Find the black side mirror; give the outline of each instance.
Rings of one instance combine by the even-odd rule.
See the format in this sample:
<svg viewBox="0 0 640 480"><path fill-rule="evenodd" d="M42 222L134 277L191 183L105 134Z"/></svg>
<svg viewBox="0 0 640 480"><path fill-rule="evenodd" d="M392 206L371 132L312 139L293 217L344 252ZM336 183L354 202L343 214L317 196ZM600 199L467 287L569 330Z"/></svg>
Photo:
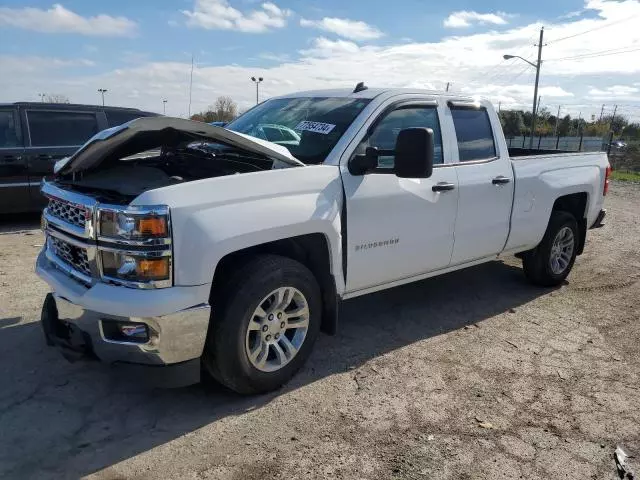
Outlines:
<svg viewBox="0 0 640 480"><path fill-rule="evenodd" d="M397 177L404 178L427 178L431 177L433 171L434 151L434 134L432 129L426 128L408 128L400 131L396 141L394 169Z"/></svg>
<svg viewBox="0 0 640 480"><path fill-rule="evenodd" d="M355 155L349 160L348 165L349 172L353 175L364 175L370 171L375 170L378 166L378 160L379 152L376 147L367 147L364 154Z"/></svg>

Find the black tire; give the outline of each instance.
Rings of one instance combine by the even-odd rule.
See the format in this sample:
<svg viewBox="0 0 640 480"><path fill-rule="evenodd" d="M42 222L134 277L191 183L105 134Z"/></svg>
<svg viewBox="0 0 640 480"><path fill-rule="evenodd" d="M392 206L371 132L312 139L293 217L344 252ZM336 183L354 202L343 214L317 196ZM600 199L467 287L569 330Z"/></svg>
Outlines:
<svg viewBox="0 0 640 480"><path fill-rule="evenodd" d="M225 282L225 287L213 300L213 312L203 359L203 363L207 371L219 382L238 393L245 394L263 393L277 389L289 380L304 364L311 352L320 329L322 310L320 289L314 276L309 269L300 263L289 258L275 255L260 255L251 259L236 270ZM261 301L271 292L285 286L296 288L305 296L309 310L309 323L306 336L296 355L279 370L272 372L263 372L252 365L246 352L245 342L248 325Z"/></svg>
<svg viewBox="0 0 640 480"><path fill-rule="evenodd" d="M564 281L569 274L573 266L577 254L579 233L577 221L573 215L564 211L553 211L545 234L539 245L534 249L525 253L523 257L523 267L525 275L530 282L536 285L547 287L551 287L559 285ZM554 273L551 267L551 252L554 240L559 232L566 227L572 230L574 241L573 251L569 262L565 269L560 273Z"/></svg>

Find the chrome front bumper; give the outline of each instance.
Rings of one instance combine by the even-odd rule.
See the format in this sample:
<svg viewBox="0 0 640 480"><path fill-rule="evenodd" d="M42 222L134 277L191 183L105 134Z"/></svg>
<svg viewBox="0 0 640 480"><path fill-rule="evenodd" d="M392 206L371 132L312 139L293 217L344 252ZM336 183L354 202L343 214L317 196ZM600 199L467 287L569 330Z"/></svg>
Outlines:
<svg viewBox="0 0 640 480"><path fill-rule="evenodd" d="M36 273L51 286L53 293L46 299L42 317L42 323L48 343L61 347L66 358L73 359L86 355L93 356L106 363L121 363L154 366L166 366L192 361L199 363L205 345L210 316L210 305L201 299L208 297L209 286L179 287L151 290L139 290L99 283L89 288L77 283L55 267L42 251L36 263ZM146 324L149 339L143 343L110 339L105 334L107 322L118 322Z"/></svg>

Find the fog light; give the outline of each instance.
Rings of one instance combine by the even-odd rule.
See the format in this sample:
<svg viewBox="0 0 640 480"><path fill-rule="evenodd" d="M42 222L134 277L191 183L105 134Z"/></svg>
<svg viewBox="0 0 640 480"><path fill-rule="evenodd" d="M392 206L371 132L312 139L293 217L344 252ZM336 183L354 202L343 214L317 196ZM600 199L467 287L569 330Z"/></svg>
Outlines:
<svg viewBox="0 0 640 480"><path fill-rule="evenodd" d="M102 319L102 329L104 338L108 341L119 342L147 343L149 340L149 330L147 325L143 323L123 322L107 319Z"/></svg>

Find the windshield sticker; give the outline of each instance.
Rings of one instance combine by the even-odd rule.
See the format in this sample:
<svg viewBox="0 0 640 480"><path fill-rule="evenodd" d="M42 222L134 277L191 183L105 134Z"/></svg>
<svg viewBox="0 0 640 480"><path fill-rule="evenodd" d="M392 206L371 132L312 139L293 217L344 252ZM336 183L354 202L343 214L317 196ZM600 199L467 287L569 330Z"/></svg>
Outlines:
<svg viewBox="0 0 640 480"><path fill-rule="evenodd" d="M301 131L308 131L323 134L328 134L334 129L336 125L332 124L318 122L308 121L302 121L296 126L294 130Z"/></svg>

